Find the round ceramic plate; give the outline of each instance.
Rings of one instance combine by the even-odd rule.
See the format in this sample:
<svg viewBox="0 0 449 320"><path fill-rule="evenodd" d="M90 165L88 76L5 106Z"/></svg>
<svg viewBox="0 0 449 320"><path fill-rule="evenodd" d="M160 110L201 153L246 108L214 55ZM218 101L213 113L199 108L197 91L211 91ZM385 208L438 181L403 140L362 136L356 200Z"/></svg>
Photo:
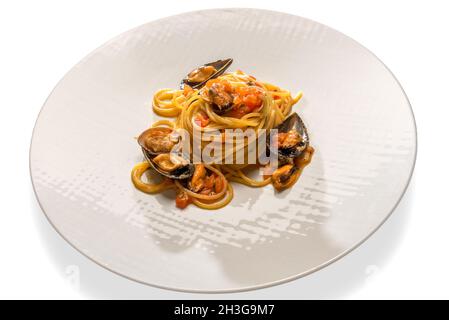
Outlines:
<svg viewBox="0 0 449 320"><path fill-rule="evenodd" d="M33 135L30 160L32 180L41 207L54 227L70 244L97 263L114 272L140 282L169 289L208 292L238 291L278 284L313 272L345 255L375 231L391 213L404 193L413 170L416 152L416 131L412 111L406 96L394 76L372 53L350 38L317 22L288 14L252 9L224 9L186 13L146 24L116 37L86 57L65 76L48 98L38 118ZM227 57L235 58L230 70L240 69L262 80L277 84L294 92L302 90L305 96L295 108L308 127L312 145L317 149L314 158L294 188L276 194L271 186L255 189L235 184L235 197L230 205L217 211L207 211L191 206L185 210L178 210L170 194L148 195L135 189L130 179L131 168L143 158L134 137L156 119L151 107L152 94L160 88L176 87L187 72L203 63Z"/></svg>

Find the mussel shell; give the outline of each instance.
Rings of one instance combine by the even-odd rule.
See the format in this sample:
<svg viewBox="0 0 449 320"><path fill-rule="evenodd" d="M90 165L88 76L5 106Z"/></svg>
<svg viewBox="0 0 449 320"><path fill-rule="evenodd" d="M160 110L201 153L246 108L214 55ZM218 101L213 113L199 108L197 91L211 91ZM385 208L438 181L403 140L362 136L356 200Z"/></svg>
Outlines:
<svg viewBox="0 0 449 320"><path fill-rule="evenodd" d="M201 82L198 83L190 82L187 75L182 81L179 88L183 89L185 84L186 84L188 85L194 89L198 89L202 87L209 80L217 77L223 74L232 63L233 61L232 57L227 59L219 60L202 65L205 66L213 66L217 71L210 76L205 80ZM197 69L195 69L188 73L190 74L193 71Z"/></svg>
<svg viewBox="0 0 449 320"><path fill-rule="evenodd" d="M280 160L288 160L284 158L295 158L301 155L301 154L307 147L309 143L309 136L306 128L302 120L297 113L293 113L285 119L282 123L274 128L278 130L278 134L284 132L284 133L288 132L292 130L296 130L299 134L302 139L299 144L293 147L287 148L278 148L278 153Z"/></svg>
<svg viewBox="0 0 449 320"><path fill-rule="evenodd" d="M143 152L145 158L154 170L164 176L172 179L181 180L190 178L193 175L195 167L194 165L190 163L184 166L178 168L170 172L165 171L158 167L158 165L151 160L155 157L155 156L149 153L146 149L142 148L142 152Z"/></svg>
<svg viewBox="0 0 449 320"><path fill-rule="evenodd" d="M172 147L174 147L176 143L174 142L165 149L161 146L153 145L149 145L150 140L148 138L149 135L156 135L162 137L162 138L167 137L173 133L173 129L166 127L153 127L143 131L138 138L138 142L142 149L145 158L154 170L164 176L168 177L172 179L186 179L192 176L194 171L194 165L190 163L186 165L169 172L161 169L153 160L157 155L172 152ZM158 139L156 139L152 142L158 142Z"/></svg>

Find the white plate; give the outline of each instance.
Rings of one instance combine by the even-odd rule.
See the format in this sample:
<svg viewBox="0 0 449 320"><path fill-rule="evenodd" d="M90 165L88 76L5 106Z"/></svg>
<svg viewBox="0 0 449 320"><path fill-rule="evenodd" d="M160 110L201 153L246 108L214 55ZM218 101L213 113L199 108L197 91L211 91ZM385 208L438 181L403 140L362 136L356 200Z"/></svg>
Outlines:
<svg viewBox="0 0 449 320"><path fill-rule="evenodd" d="M156 286L178 290L213 292L245 290L281 283L313 272L345 255L375 231L392 212L404 192L412 173L416 154L416 131L413 115L407 98L393 75L372 53L350 38L321 24L292 15L253 9L222 9L187 13L152 22L127 32L108 42L77 64L59 83L46 102L38 118L33 135L30 161L33 184L43 210L57 231L72 245L92 260L112 271L138 281ZM134 138L155 119L151 106L152 95L158 88L177 87L181 78L196 65L231 56L235 60L230 70L241 69L263 80L278 84L294 92L304 90L304 99L295 107L307 125L316 154L299 181L292 189L275 196L271 186L256 190L235 184L235 198L229 206L217 211L205 211L192 206L183 211L176 208L173 201L165 195L150 196L136 190L130 180L130 169L143 158Z"/></svg>

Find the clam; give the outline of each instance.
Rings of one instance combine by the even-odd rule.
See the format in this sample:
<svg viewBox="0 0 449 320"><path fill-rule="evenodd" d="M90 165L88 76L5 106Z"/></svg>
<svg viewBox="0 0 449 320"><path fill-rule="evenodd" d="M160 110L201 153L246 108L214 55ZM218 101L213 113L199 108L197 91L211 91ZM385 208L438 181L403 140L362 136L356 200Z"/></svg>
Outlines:
<svg viewBox="0 0 449 320"><path fill-rule="evenodd" d="M306 149L309 143L309 138L306 127L301 119L297 113L293 113L282 122L282 123L274 128L278 130L277 137L278 155L281 162L291 162L291 159L300 156L302 152Z"/></svg>
<svg viewBox="0 0 449 320"><path fill-rule="evenodd" d="M233 58L228 58L230 59L219 60L209 63L203 65L193 70L182 80L181 85L180 84L182 90L185 84L186 84L194 89L198 89L202 87L209 80L217 77L223 74L228 67L232 64Z"/></svg>
<svg viewBox="0 0 449 320"><path fill-rule="evenodd" d="M143 132L138 138L138 142L146 159L155 171L167 177L174 179L186 179L193 175L194 169L194 165L189 162L181 153L173 151L173 149L179 141L180 137L175 133L173 129L166 127L153 127Z"/></svg>

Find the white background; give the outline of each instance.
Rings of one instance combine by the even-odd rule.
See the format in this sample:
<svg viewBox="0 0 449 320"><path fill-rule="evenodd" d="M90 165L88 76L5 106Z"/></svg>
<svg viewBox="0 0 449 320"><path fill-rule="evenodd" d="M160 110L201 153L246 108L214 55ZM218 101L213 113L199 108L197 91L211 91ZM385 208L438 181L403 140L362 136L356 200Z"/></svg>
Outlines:
<svg viewBox="0 0 449 320"><path fill-rule="evenodd" d="M201 299L227 298L231 299L310 298L449 298L449 213L447 209L449 153L448 143L449 111L448 95L449 87L449 6L446 1L326 1L322 0L304 1L233 1L177 1L171 0L153 1L2 1L0 5L0 148L1 152L0 181L0 298L98 298ZM339 30L360 42L375 53L394 73L407 93L415 113L418 130L418 157L413 179L399 207L381 229L360 247L339 261L312 275L280 286L244 293L220 295L185 294L149 287L126 280L97 266L68 245L51 227L38 207L31 186L28 168L28 153L33 125L41 106L59 79L76 63L88 53L115 35L149 21L182 12L215 7L257 7L292 13L316 20Z"/></svg>

